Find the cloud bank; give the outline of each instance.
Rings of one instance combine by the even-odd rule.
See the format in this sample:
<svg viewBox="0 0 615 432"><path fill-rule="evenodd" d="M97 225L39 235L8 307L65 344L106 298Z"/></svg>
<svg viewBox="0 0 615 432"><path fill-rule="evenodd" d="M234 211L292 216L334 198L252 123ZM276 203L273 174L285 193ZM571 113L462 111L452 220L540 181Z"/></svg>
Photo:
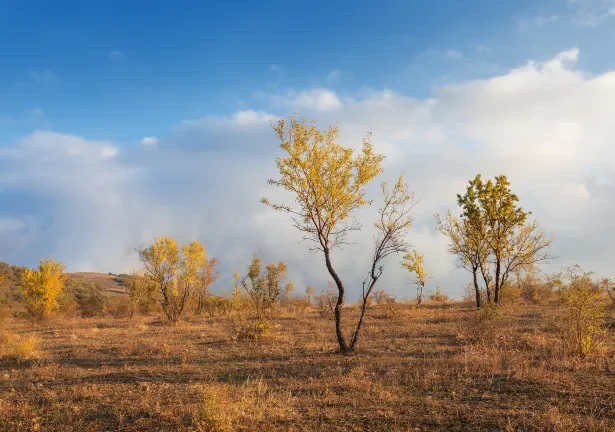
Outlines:
<svg viewBox="0 0 615 432"><path fill-rule="evenodd" d="M174 235L180 242L198 238L223 262L224 276L217 289L226 289L233 270L242 270L256 251L269 260L285 260L299 289L308 284L324 289L328 278L320 256L311 254L285 216L275 213L258 203L261 196L279 197L280 192L269 189L264 180L276 175L274 159L279 149L269 121L296 112L313 119L322 127L337 122L341 129L340 142L358 148L366 131L371 130L376 148L386 155L385 173L380 180L391 179L403 171L420 200L414 211L415 223L408 240L423 253L432 288L438 284L450 294L459 296L468 278L445 252L446 240L436 232L432 214L455 208L455 196L476 173L491 177L505 172L522 203L556 239L553 247L554 267L577 262L599 273L612 276L615 271L615 229L609 222L615 219L615 71L593 76L577 68L578 50L572 49L545 61L527 63L498 76L435 88L430 98L419 99L387 90L370 91L360 96L341 96L329 88L295 89L268 95L269 109L246 109L227 116L212 116L185 121L150 145L121 148L114 143L40 130L0 148L0 260L33 266L40 257L52 255L66 263L70 270L129 271L138 265L134 248L150 242L154 235ZM355 296L371 253L371 207L359 213L365 229L355 238L356 244L335 253L334 262ZM387 265L381 286L402 296L413 294L404 271L393 259ZM377 188L370 190L378 204Z"/></svg>

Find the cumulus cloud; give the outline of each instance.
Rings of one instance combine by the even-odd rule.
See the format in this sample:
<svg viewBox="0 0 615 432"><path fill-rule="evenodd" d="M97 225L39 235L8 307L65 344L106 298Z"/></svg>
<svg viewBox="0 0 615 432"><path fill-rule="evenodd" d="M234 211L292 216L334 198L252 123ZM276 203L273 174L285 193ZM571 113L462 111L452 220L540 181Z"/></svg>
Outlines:
<svg viewBox="0 0 615 432"><path fill-rule="evenodd" d="M39 131L10 145L0 152L0 187L9 193L2 194L0 218L2 233L12 240L2 251L8 261L34 264L39 257L54 254L75 270L126 271L136 265L133 248L157 235L170 234L184 242L199 237L223 263L223 279L219 288L227 288L232 271L243 269L255 251L269 260L286 260L296 285L326 286L328 277L318 255L310 254L286 216L272 211L258 203L261 196L282 200L290 197L267 186L265 179L276 175L274 159L280 149L268 123L295 111L316 119L320 127L339 122L342 143L359 149L362 137L371 129L376 149L386 154L384 179L391 179L403 171L421 200L415 208L415 224L408 239L424 256L433 287L438 284L446 291L458 296L468 278L445 252L446 239L436 232L432 214L456 207L455 194L463 191L468 180L478 173L491 177L505 172L522 202L556 239L552 252L559 257L554 266L577 262L601 274L612 275L615 229L607 223L615 218L615 148L610 140L615 134L615 71L592 76L576 67L579 51L573 48L544 61L532 61L494 77L437 87L429 98L415 98L385 89L342 99L331 89L297 90L271 96L271 111L243 110L229 116L210 116L181 123L155 146L121 151L113 143ZM358 243L334 254L333 261L356 296L369 257L375 205L359 212L365 230L353 239ZM393 259L388 264L381 286L402 295L411 295L405 271ZM376 187L369 189L378 204Z"/></svg>

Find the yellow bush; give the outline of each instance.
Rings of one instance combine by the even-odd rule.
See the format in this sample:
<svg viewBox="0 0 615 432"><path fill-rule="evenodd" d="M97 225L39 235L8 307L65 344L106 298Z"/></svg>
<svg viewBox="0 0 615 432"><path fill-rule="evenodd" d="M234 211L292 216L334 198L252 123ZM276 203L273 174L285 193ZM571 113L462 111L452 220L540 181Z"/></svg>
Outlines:
<svg viewBox="0 0 615 432"><path fill-rule="evenodd" d="M563 320L556 324L564 347L567 352L583 359L599 350L603 341L606 331L604 327L606 300L603 293L597 285L592 282L589 274L573 275L569 286L561 291L562 302L567 311Z"/></svg>
<svg viewBox="0 0 615 432"><path fill-rule="evenodd" d="M58 295L62 292L67 276L63 273L65 269L61 262L56 262L52 259L41 259L38 270L25 269L21 278L21 287L23 291L26 310L28 314L32 319L41 320L50 315L57 307L57 301Z"/></svg>

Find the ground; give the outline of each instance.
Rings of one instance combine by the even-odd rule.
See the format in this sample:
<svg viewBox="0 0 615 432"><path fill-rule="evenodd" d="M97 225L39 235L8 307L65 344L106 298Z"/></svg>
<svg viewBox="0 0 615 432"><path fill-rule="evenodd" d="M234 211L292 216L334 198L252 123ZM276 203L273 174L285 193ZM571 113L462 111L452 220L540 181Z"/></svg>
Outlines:
<svg viewBox="0 0 615 432"><path fill-rule="evenodd" d="M302 312L283 310L271 321L272 333L260 340L232 340L233 316L193 317L174 326L165 325L161 316L138 316L128 319L55 318L47 323L35 326L20 319L5 319L2 330L23 338L34 333L41 349L31 359L5 355L0 361L0 430L89 431L212 430L299 431L511 431L515 430L604 431L615 430L615 365L612 323L607 335L607 348L597 356L583 361L563 356L549 318L557 314L555 305L524 305L507 308L504 317L492 324L488 340L475 339L479 327L470 303L428 304L418 310L408 304L399 306L394 315L375 306L369 311L356 354L342 355L336 352L333 321L312 308ZM348 307L346 312L356 315L356 308Z"/></svg>

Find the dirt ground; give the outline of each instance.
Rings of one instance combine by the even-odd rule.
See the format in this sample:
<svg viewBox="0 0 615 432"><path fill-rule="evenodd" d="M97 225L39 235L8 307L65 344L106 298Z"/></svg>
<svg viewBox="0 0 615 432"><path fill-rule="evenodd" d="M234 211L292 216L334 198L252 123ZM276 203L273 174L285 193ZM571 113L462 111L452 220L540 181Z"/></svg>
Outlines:
<svg viewBox="0 0 615 432"><path fill-rule="evenodd" d="M469 304L452 303L443 305L428 304L418 310L410 305L400 305L394 315L375 307L369 311L357 354L345 355L337 354L333 321L308 308L304 313L282 311L271 321L272 333L261 340L232 341L233 316L194 317L170 327L154 316L125 319L57 318L41 326L10 319L2 323L3 331L24 337L34 333L41 349L31 360L4 355L0 361L0 430L97 431L253 430L258 431L570 431L615 431L615 330L610 323L606 349L599 356L582 361L563 355L549 321L556 312L556 306L532 305L509 307L504 317L493 325L489 340L477 340L475 314Z"/></svg>

